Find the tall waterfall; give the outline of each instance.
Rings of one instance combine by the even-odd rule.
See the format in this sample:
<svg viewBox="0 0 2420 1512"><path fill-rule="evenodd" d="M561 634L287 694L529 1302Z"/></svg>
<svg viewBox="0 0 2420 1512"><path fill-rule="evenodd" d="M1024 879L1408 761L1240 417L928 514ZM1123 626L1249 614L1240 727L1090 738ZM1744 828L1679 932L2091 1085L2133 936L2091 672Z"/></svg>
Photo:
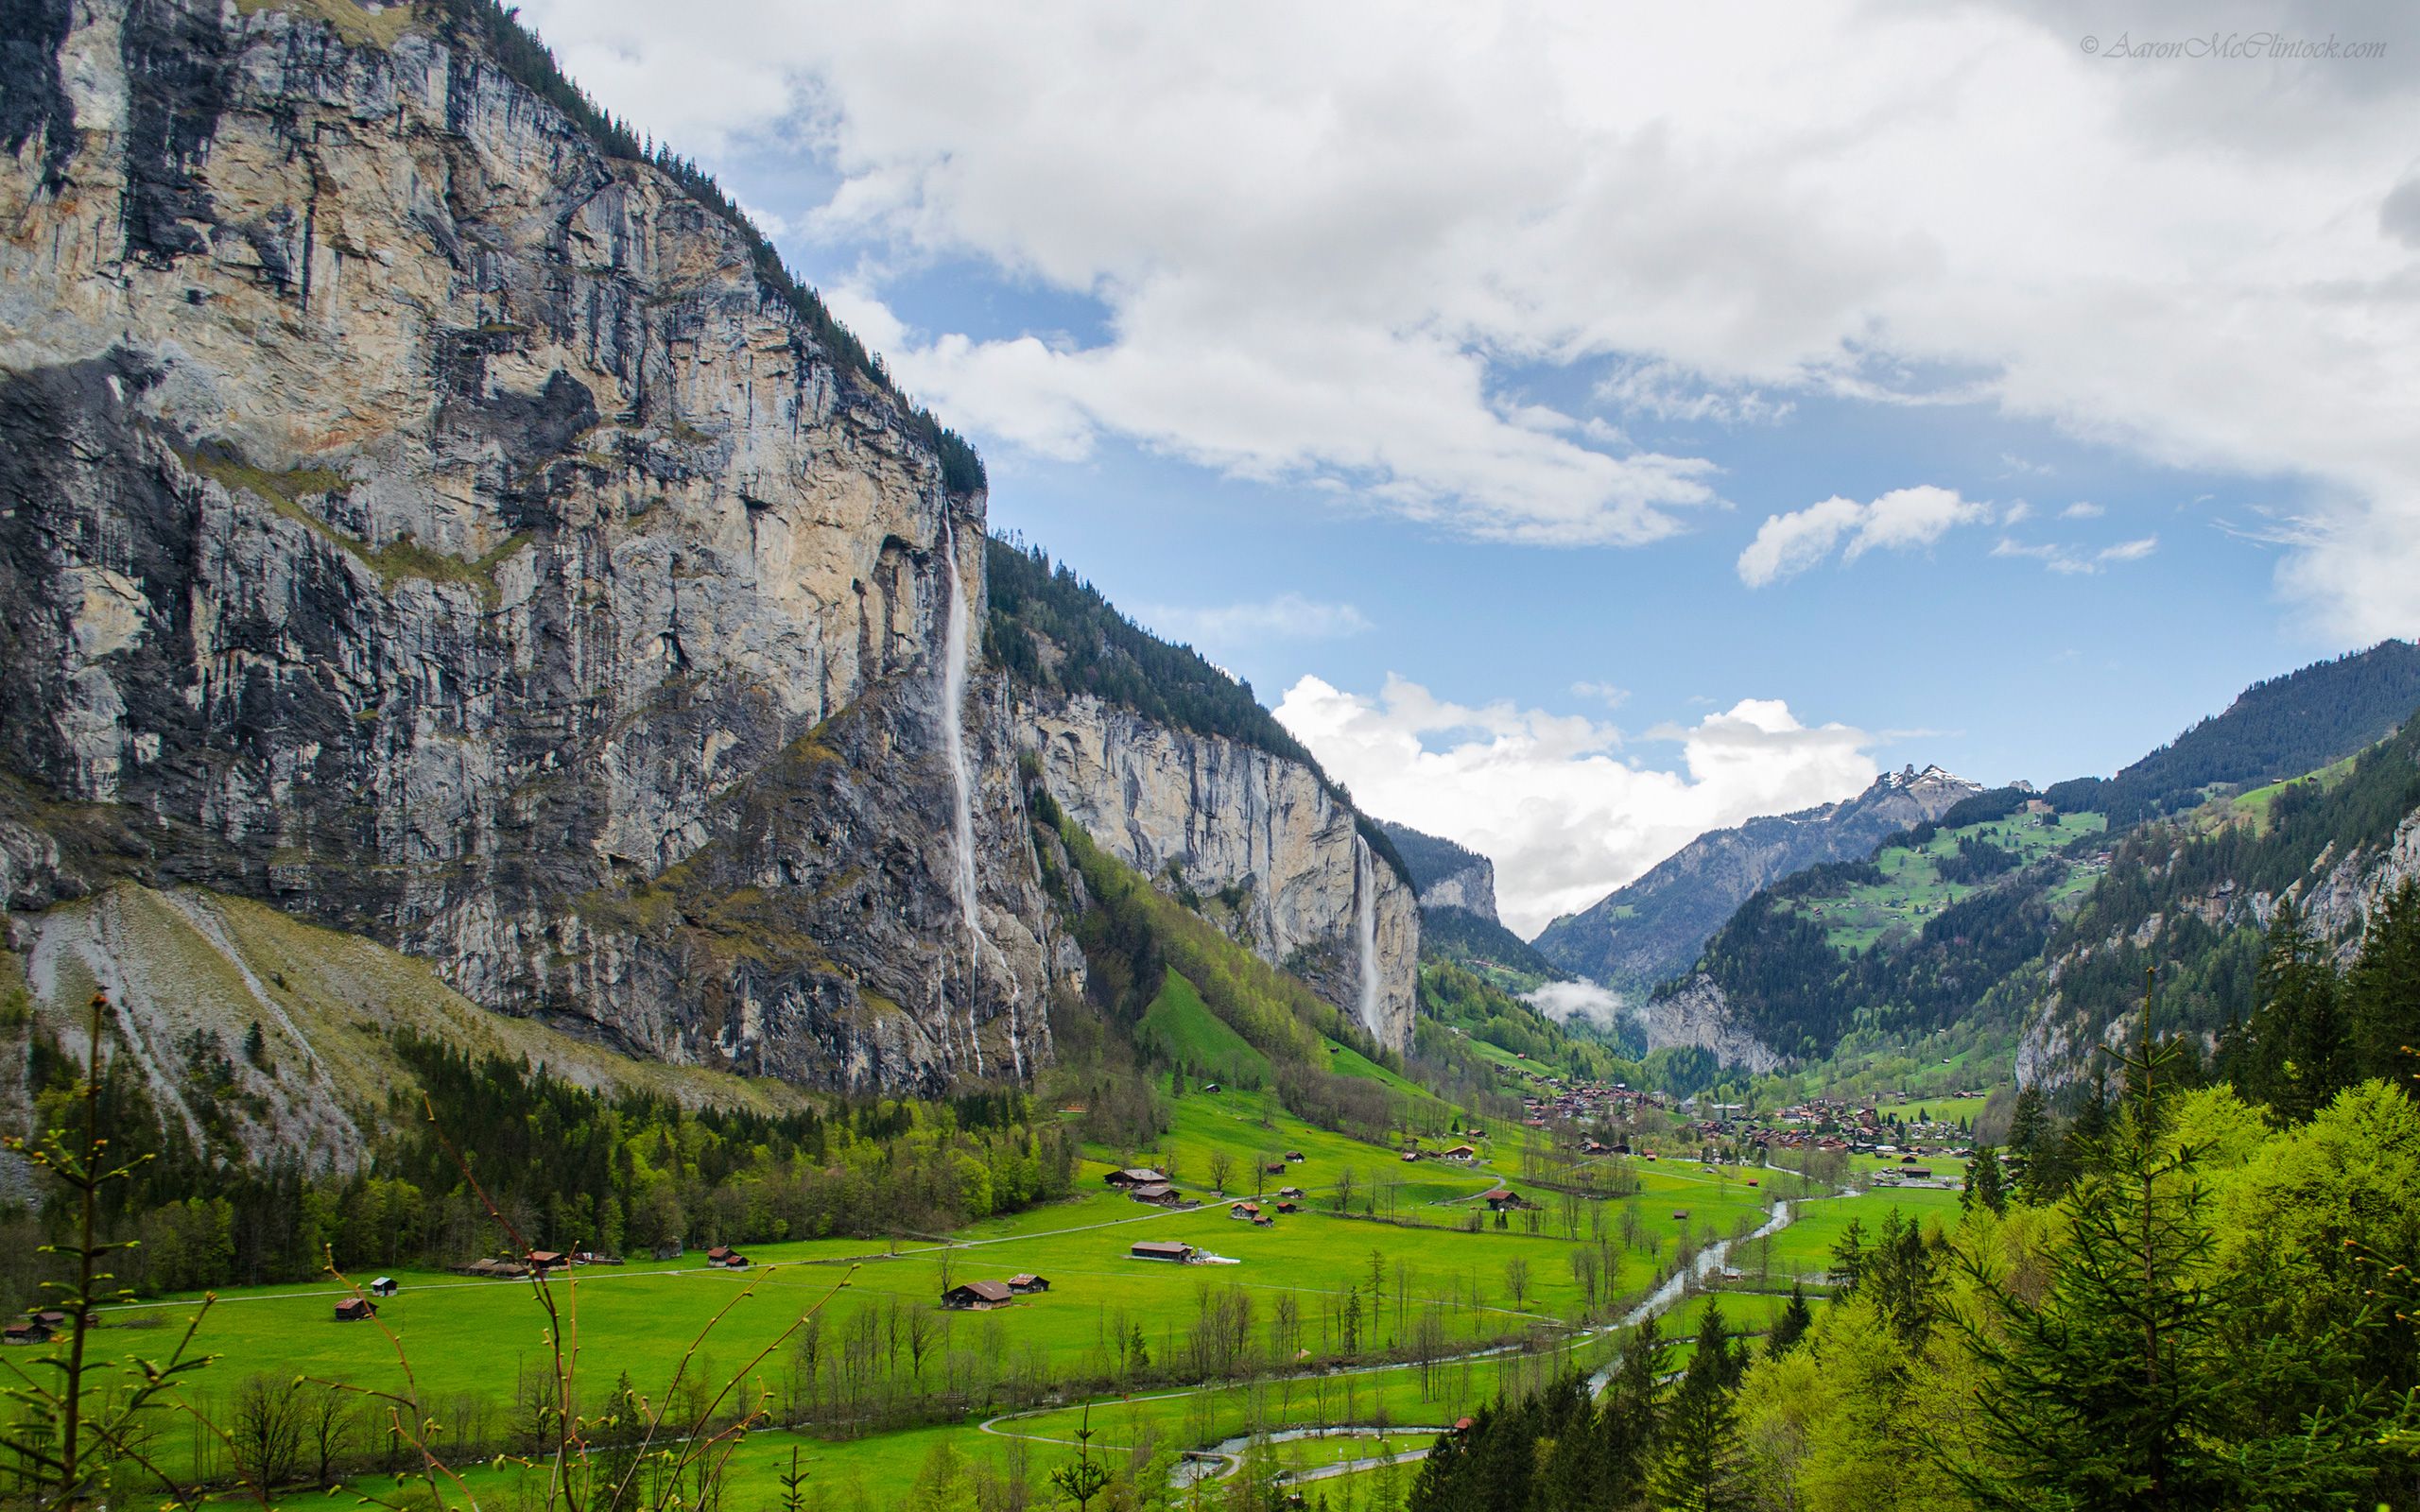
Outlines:
<svg viewBox="0 0 2420 1512"><path fill-rule="evenodd" d="M1359 971L1358 1017L1372 1035L1382 1038L1374 902L1375 881L1371 848L1357 830L1355 840L1355 867L1356 928Z"/></svg>
<svg viewBox="0 0 2420 1512"><path fill-rule="evenodd" d="M954 524L944 524L943 556L949 601L943 653L942 733L954 784L954 816L955 886L968 940L967 1026L977 1074L983 1074L982 1056L975 1011L981 957L989 944L979 919L973 807L974 774L965 737L963 709L972 656L970 610L956 554Z"/></svg>

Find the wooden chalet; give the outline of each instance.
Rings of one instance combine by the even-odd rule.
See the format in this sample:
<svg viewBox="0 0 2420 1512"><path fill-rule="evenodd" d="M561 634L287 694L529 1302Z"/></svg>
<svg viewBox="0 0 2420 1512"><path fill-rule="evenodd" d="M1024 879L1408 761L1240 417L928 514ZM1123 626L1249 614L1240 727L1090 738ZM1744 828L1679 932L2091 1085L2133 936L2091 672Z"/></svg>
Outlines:
<svg viewBox="0 0 2420 1512"><path fill-rule="evenodd" d="M1196 1253L1195 1247L1183 1242L1166 1241L1136 1241L1130 1247L1130 1258L1180 1263L1189 1262Z"/></svg>
<svg viewBox="0 0 2420 1512"><path fill-rule="evenodd" d="M1258 1219L1261 1210L1256 1203L1246 1201L1232 1204L1230 1210L1230 1219Z"/></svg>
<svg viewBox="0 0 2420 1512"><path fill-rule="evenodd" d="M1023 1273L1010 1278L1006 1283L1011 1292L1023 1295L1046 1292L1051 1288L1047 1279L1029 1273Z"/></svg>
<svg viewBox="0 0 2420 1512"><path fill-rule="evenodd" d="M335 1321L364 1321L375 1316L377 1310L376 1305L365 1298L350 1297L337 1302L333 1309Z"/></svg>
<svg viewBox="0 0 2420 1512"><path fill-rule="evenodd" d="M1132 1188L1167 1184L1169 1179L1166 1174L1153 1168L1134 1167L1108 1172L1103 1178L1105 1183L1113 1187Z"/></svg>
<svg viewBox="0 0 2420 1512"><path fill-rule="evenodd" d="M368 1290L373 1297L389 1297L395 1295L399 1289L398 1283L390 1277L381 1276L374 1279L370 1284Z"/></svg>
<svg viewBox="0 0 2420 1512"><path fill-rule="evenodd" d="M1162 1182L1131 1188L1129 1192L1130 1200L1167 1207L1180 1206L1184 1199L1173 1186Z"/></svg>
<svg viewBox="0 0 2420 1512"><path fill-rule="evenodd" d="M988 1310L1011 1304L1016 1294L1004 1282L993 1280L975 1280L955 1285L941 1295L941 1305L955 1310Z"/></svg>
<svg viewBox="0 0 2420 1512"><path fill-rule="evenodd" d="M0 1330L0 1344L10 1346L38 1346L49 1342L53 1335L52 1328L37 1318L9 1323Z"/></svg>
<svg viewBox="0 0 2420 1512"><path fill-rule="evenodd" d="M1499 1212L1526 1209L1532 1205L1508 1188L1498 1187L1482 1194L1481 1198L1488 1206L1491 1211Z"/></svg>
<svg viewBox="0 0 2420 1512"><path fill-rule="evenodd" d="M542 1272L567 1266L570 1263L570 1257L564 1252L550 1250L530 1250L527 1256L527 1264L532 1268Z"/></svg>

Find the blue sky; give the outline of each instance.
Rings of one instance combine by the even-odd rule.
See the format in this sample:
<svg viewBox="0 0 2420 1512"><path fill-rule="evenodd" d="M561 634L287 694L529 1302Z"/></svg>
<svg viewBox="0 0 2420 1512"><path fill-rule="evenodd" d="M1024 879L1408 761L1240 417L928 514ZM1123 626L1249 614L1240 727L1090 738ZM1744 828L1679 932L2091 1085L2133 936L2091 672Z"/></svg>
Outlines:
<svg viewBox="0 0 2420 1512"><path fill-rule="evenodd" d="M2144 4L2112 19L2023 0L1906 12L1811 3L1748 26L1599 7L1161 8L1108 23L1084 9L904 5L873 13L715 0L668 15L637 0L542 0L528 13L603 102L710 166L903 379L986 453L994 525L1051 549L1138 618L1245 677L1374 812L1448 833L1496 857L1510 921L1525 931L1618 885L1704 827L1848 795L1886 765L1933 763L1989 782L2113 771L2262 678L2420 626L2420 442L2412 435L2420 212L2410 70L2343 63L2120 64L2078 41L2112 20L2141 40L2211 13ZM2288 7L2262 26L2366 26L2420 50L2401 13Z"/></svg>

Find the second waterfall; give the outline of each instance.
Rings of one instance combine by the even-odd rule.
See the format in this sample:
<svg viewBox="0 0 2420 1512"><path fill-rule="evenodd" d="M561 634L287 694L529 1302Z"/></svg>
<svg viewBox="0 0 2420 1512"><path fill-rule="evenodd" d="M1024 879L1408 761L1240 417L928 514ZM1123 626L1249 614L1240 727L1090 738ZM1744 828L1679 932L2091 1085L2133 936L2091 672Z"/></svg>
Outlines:
<svg viewBox="0 0 2420 1512"><path fill-rule="evenodd" d="M954 884L967 938L967 1026L977 1074L984 1071L976 1018L976 993L983 953L989 944L979 918L973 802L975 778L964 730L964 705L973 652L970 606L958 562L954 524L944 528L943 558L949 599L943 652L942 730L954 786Z"/></svg>

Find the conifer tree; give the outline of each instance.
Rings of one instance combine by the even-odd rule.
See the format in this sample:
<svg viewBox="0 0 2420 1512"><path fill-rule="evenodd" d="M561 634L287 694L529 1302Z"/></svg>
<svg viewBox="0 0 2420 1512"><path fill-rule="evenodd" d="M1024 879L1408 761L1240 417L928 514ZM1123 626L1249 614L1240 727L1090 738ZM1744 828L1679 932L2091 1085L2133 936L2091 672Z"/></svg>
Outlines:
<svg viewBox="0 0 2420 1512"><path fill-rule="evenodd" d="M1812 1315L1800 1283L1793 1282L1788 1302L1777 1317L1768 1337L1767 1348L1769 1356L1777 1357L1788 1353L1801 1342L1812 1324Z"/></svg>
<svg viewBox="0 0 2420 1512"><path fill-rule="evenodd" d="M2240 1278L2214 1271L2209 1197L2198 1176L2201 1149L2170 1139L2160 1083L2180 1061L2174 1047L2141 1037L2123 1062L2128 1100L2105 1136L2088 1147L2048 1293L2036 1302L2019 1296L1981 1253L1963 1260L1989 1319L1960 1314L1960 1326L1984 1374L1978 1400L1984 1452L1943 1455L1945 1466L1979 1507L2003 1512L2053 1506L2082 1512L2350 1505L2374 1481L2411 1412L2411 1402L2364 1383L2344 1340L2368 1324L2362 1317L2315 1337L2260 1336L2248 1324ZM2274 1414L2276 1401L2318 1402L2324 1411Z"/></svg>
<svg viewBox="0 0 2420 1512"><path fill-rule="evenodd" d="M2279 902L2265 939L2256 984L2256 1010L2230 1043L2226 1059L2228 1075L2247 1097L2268 1104L2278 1123L2303 1123L2353 1079L2352 1055L2342 1008L2342 988L2325 946L2305 928L2290 899Z"/></svg>
<svg viewBox="0 0 2420 1512"><path fill-rule="evenodd" d="M1996 1215L2005 1212L2006 1195L2003 1173L1996 1149L1990 1145L1979 1145L1974 1149L1961 1194L1961 1208L1969 1211L1979 1203Z"/></svg>
<svg viewBox="0 0 2420 1512"><path fill-rule="evenodd" d="M1733 1391L1742 1368L1719 1306L1710 1302L1703 1318L1692 1359L1663 1417L1657 1458L1651 1483L1656 1505L1673 1512L1717 1512L1745 1504L1738 1432Z"/></svg>
<svg viewBox="0 0 2420 1512"><path fill-rule="evenodd" d="M2420 1080L2414 1080L2415 1064L2407 1047L2420 1044L2420 879L2407 878L2382 903L2371 919L2362 948L2344 986L2358 1074L2386 1078L2410 1094L2420 1095Z"/></svg>

